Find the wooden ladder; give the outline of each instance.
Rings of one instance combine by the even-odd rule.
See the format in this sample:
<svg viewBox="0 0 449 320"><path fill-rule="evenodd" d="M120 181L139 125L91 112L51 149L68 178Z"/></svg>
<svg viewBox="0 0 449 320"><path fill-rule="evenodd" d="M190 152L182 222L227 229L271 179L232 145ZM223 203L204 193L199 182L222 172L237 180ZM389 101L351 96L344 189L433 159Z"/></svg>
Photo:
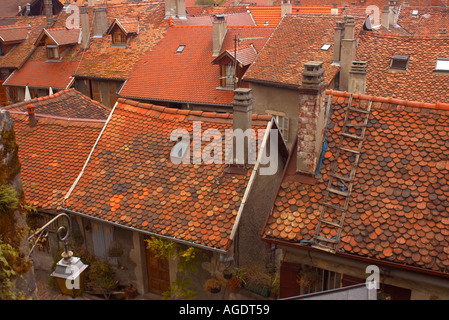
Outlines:
<svg viewBox="0 0 449 320"><path fill-rule="evenodd" d="M368 103L367 109L363 109L352 106L353 95L351 93L349 100L343 125L341 129L340 139L335 159L330 174L328 184L325 191L325 196L322 205L319 219L313 239L312 246L322 250L334 253L336 252L340 243L342 230L353 186L355 175L359 160L372 103L372 98ZM349 159L353 159L347 174L340 174L338 161L342 153L347 153ZM350 115L362 115L363 121L355 123L350 121ZM348 142L353 142L356 141L357 149L351 148L347 146ZM323 228L327 228L328 232L333 236L322 235ZM360 134L355 134L347 132L352 129L359 130ZM338 204L331 201L338 199ZM339 185L343 186L340 190Z"/></svg>

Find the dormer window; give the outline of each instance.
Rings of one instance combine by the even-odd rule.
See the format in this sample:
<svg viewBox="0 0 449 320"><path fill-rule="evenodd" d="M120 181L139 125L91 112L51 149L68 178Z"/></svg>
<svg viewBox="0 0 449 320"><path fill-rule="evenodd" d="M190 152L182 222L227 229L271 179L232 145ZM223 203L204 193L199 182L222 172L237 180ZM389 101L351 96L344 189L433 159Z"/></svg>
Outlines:
<svg viewBox="0 0 449 320"><path fill-rule="evenodd" d="M233 89L234 89L234 65L232 64L229 64L225 65L220 65L220 87L224 88Z"/></svg>
<svg viewBox="0 0 449 320"><path fill-rule="evenodd" d="M408 67L409 63L410 56L406 55L393 55L390 62L390 70L406 71Z"/></svg>
<svg viewBox="0 0 449 320"><path fill-rule="evenodd" d="M59 50L58 46L52 45L47 45L47 58L50 60L59 60L60 56L59 54Z"/></svg>
<svg viewBox="0 0 449 320"><path fill-rule="evenodd" d="M139 20L134 18L130 18L128 19L115 19L108 29L107 34L111 35L112 39L112 44L119 47L126 46L132 36L139 33Z"/></svg>
<svg viewBox="0 0 449 320"><path fill-rule="evenodd" d="M122 32L118 31L117 32L113 34L113 44L117 44L121 45L126 44L126 37Z"/></svg>

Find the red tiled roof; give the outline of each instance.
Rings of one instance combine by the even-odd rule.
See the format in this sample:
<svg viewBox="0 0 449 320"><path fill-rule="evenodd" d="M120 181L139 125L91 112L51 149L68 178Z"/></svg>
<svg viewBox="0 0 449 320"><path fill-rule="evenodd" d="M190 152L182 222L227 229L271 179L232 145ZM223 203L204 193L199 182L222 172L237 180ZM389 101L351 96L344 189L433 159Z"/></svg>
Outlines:
<svg viewBox="0 0 449 320"><path fill-rule="evenodd" d="M260 26L266 25L267 26L276 27L282 19L281 14L281 6L249 6L248 9L251 13L256 24ZM312 14L310 15L319 14L331 14L331 7L312 7L292 6L292 14Z"/></svg>
<svg viewBox="0 0 449 320"><path fill-rule="evenodd" d="M357 61L367 61L367 71L366 94L378 96L390 96L403 99L432 102L449 102L449 74L434 72L437 58L449 58L449 48L447 44L449 36L406 36L378 34L369 32L361 32L356 57ZM389 70L392 55L410 55L410 61L406 71L397 71Z"/></svg>
<svg viewBox="0 0 449 320"><path fill-rule="evenodd" d="M120 96L130 98L152 100L158 100L195 103L202 103L214 105L230 105L233 99L233 92L228 90L220 90L216 89L219 85L219 66L211 63L213 59L212 52L212 26L174 26L169 28L165 36L156 47L142 58L120 92ZM259 35L262 39L251 40L257 45L267 40L273 29L248 26L246 27L229 27L221 50L234 47L233 42L234 34L238 33L243 38L250 36ZM186 45L182 53L176 53L177 48L181 45Z"/></svg>
<svg viewBox="0 0 449 320"><path fill-rule="evenodd" d="M134 228L141 231L191 242L200 245L227 251L230 244L230 236L251 172L251 168L246 175L237 175L224 173L225 164L173 164L170 159L170 152L175 143L169 139L174 129L184 129L192 133L193 121L201 121L202 130L216 129L224 134L225 130L232 128L232 115L207 112L172 109L119 99L111 117L85 169L84 173L65 202L67 209L116 224ZM270 117L253 115L253 128L265 128Z"/></svg>
<svg viewBox="0 0 449 320"><path fill-rule="evenodd" d="M106 120L96 121L69 120L50 117L41 117L36 113L37 125L31 128L28 124L28 115L21 114L11 111L11 115L15 122L14 128L19 149L19 159L21 163L21 174L26 201L39 209L50 210L55 210L61 206L64 197L81 170Z"/></svg>
<svg viewBox="0 0 449 320"><path fill-rule="evenodd" d="M250 66L243 79L246 81L261 81L271 83L277 83L296 87L301 85L301 72L306 61L323 61L325 70L325 80L329 83L339 70L338 66L332 64L333 60L333 49L332 45L328 50L320 50L324 44L333 44L334 40L334 29L336 22L341 20L341 16L327 15L292 15L286 16L278 26L256 59L254 63ZM365 20L364 18L355 17L356 25L356 35L361 29Z"/></svg>
<svg viewBox="0 0 449 320"><path fill-rule="evenodd" d="M111 25L108 31L108 34L114 25L118 25L126 34L137 33L138 33L139 29L139 21L137 18L133 18L129 19L124 18L122 19L115 19L113 23Z"/></svg>
<svg viewBox="0 0 449 320"><path fill-rule="evenodd" d="M5 42L15 42L22 41L26 39L29 31L31 31L31 27L24 25L20 26L20 25L10 25L6 26L1 26L0 29L0 41Z"/></svg>
<svg viewBox="0 0 449 320"><path fill-rule="evenodd" d="M442 31L449 32L449 13L445 7L416 7L410 6L408 7L402 7L398 19L398 24L412 34L438 34ZM418 15L413 17L412 12L417 9Z"/></svg>
<svg viewBox="0 0 449 320"><path fill-rule="evenodd" d="M32 104L37 114L54 116L72 119L91 119L106 120L110 112L110 110L98 102L90 99L81 93L72 88L59 91L52 95L41 97L3 107L7 110L12 111L27 112L27 105Z"/></svg>
<svg viewBox="0 0 449 320"><path fill-rule="evenodd" d="M338 254L371 258L448 274L449 270L449 195L449 105L436 105L374 97L371 112L344 224ZM314 186L299 182L295 175L296 153L293 154L281 182L277 196L274 202L273 213L268 218L263 233L264 238L299 245L302 240L311 240L318 221L331 166L336 161L335 156L349 95L344 92L328 91L333 97L331 121L328 127L328 147L321 166L320 175ZM354 95L354 105L365 104L372 96ZM349 159L341 154L338 167L342 168Z"/></svg>
<svg viewBox="0 0 449 320"><path fill-rule="evenodd" d="M78 65L78 62L49 62L27 61L21 69L15 71L4 83L4 85L11 86L19 86L26 87L24 86L43 88L66 89L72 84L73 80L72 74L73 75Z"/></svg>
<svg viewBox="0 0 449 320"><path fill-rule="evenodd" d="M237 12L235 13L225 13L226 20L227 26L246 26L255 25L255 24L251 16L248 12ZM186 19L173 19L174 25L212 25L213 15L207 15L191 16L187 15Z"/></svg>
<svg viewBox="0 0 449 320"><path fill-rule="evenodd" d="M152 49L162 38L168 25L168 19L165 19L164 6L164 2L142 2L138 3L108 4L107 9L108 26L110 26L115 19L123 20L124 19L132 20L139 19L139 34L131 36L125 48L123 47L112 46L112 40L110 35L106 35L100 38L96 37L91 37L89 47L83 54L82 60L76 72L76 76L81 77L126 80L136 64L145 52ZM90 26L91 30L91 36L93 35L93 8L89 7Z"/></svg>
<svg viewBox="0 0 449 320"><path fill-rule="evenodd" d="M33 52L34 48L34 43L36 39L39 35L46 24L46 20L45 17L39 16L28 16L24 17L20 16L20 17L15 18L15 26L21 26L18 28L22 28L25 24L27 26L31 25L29 28L30 33L28 35L23 41L19 43L6 55L0 58L0 68L13 68L11 69L19 68L25 61L29 55ZM0 27L0 28L10 28L10 26L5 27ZM20 39L24 36L20 35Z"/></svg>
<svg viewBox="0 0 449 320"><path fill-rule="evenodd" d="M43 29L41 34L36 41L35 45L42 40L44 36L48 37L53 41L54 41L56 45L61 46L71 44L77 44L80 38L81 29L68 29L64 27L59 28L55 28Z"/></svg>

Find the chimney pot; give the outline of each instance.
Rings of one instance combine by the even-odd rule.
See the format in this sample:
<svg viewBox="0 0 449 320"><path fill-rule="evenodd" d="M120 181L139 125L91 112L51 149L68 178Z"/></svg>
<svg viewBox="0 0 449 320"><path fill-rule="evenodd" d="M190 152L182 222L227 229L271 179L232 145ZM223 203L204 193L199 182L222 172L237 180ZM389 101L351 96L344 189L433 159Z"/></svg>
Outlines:
<svg viewBox="0 0 449 320"><path fill-rule="evenodd" d="M33 127L36 125L36 121L34 105L32 104L28 104L27 107L27 111L29 119L29 124L32 128Z"/></svg>
<svg viewBox="0 0 449 320"><path fill-rule="evenodd" d="M102 37L106 32L109 26L108 27L107 12L107 8L103 6L97 6L93 8L93 33L94 37Z"/></svg>
<svg viewBox="0 0 449 320"><path fill-rule="evenodd" d="M349 81L349 87L348 92L355 94L362 93L360 94L365 94L366 88L367 62L357 61L353 61L352 64L350 72Z"/></svg>

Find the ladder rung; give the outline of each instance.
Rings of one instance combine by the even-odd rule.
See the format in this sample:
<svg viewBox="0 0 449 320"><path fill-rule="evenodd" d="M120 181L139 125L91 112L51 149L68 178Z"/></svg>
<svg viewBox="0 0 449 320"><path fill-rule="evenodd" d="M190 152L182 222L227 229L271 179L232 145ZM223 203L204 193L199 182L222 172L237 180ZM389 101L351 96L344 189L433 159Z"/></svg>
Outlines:
<svg viewBox="0 0 449 320"><path fill-rule="evenodd" d="M348 127L365 127L368 125L364 123L349 123L345 125Z"/></svg>
<svg viewBox="0 0 449 320"><path fill-rule="evenodd" d="M353 150L348 148L340 147L340 149L346 151L358 154L361 153L357 150Z"/></svg>
<svg viewBox="0 0 449 320"><path fill-rule="evenodd" d="M340 242L336 239L331 238L327 238L319 236L317 236L314 238L318 241L332 243L337 243Z"/></svg>
<svg viewBox="0 0 449 320"><path fill-rule="evenodd" d="M349 193L335 189L331 188L326 189L330 192L344 196L349 196Z"/></svg>
<svg viewBox="0 0 449 320"><path fill-rule="evenodd" d="M345 211L347 210L343 207L340 207L340 206L327 203L323 203L323 205L334 209L338 211Z"/></svg>
<svg viewBox="0 0 449 320"><path fill-rule="evenodd" d="M362 109L350 107L347 108L351 111L363 113L367 114L371 112L370 111Z"/></svg>
<svg viewBox="0 0 449 320"><path fill-rule="evenodd" d="M321 222L322 223L328 224L333 226L336 227L340 228L343 226L339 223L338 223L328 220L322 219Z"/></svg>
<svg viewBox="0 0 449 320"><path fill-rule="evenodd" d="M347 137L360 140L363 140L363 137L361 136L353 135L346 133L341 133L341 135Z"/></svg>
<svg viewBox="0 0 449 320"><path fill-rule="evenodd" d="M319 244L316 244L312 245L312 247L318 249L329 252L335 253L336 250L333 248L325 246Z"/></svg>
<svg viewBox="0 0 449 320"><path fill-rule="evenodd" d="M346 176L342 176L337 174L332 173L331 176L340 180L347 181L345 182L353 181L353 179L349 176L350 177Z"/></svg>

